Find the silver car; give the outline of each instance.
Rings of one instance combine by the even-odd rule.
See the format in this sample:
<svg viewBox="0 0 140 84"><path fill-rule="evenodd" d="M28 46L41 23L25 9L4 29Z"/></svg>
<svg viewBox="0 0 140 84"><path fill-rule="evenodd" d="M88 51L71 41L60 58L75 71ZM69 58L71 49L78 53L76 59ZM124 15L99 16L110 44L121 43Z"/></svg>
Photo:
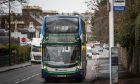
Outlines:
<svg viewBox="0 0 140 84"><path fill-rule="evenodd" d="M92 54L91 47L87 47L86 53L88 58L92 58Z"/></svg>

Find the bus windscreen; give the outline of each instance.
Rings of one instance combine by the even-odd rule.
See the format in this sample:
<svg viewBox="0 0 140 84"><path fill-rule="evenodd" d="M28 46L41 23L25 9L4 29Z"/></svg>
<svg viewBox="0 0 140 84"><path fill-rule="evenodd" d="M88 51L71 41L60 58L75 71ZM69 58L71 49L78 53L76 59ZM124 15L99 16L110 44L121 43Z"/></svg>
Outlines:
<svg viewBox="0 0 140 84"><path fill-rule="evenodd" d="M53 18L46 18L46 32L49 33L76 33L78 29L78 19L76 18L61 18L55 17Z"/></svg>
<svg viewBox="0 0 140 84"><path fill-rule="evenodd" d="M45 47L45 54L43 58L44 61L48 63L47 64L55 66L60 65L69 65L77 63L78 60L79 62L80 52L81 54L80 49L79 47L75 45L76 46L72 45L74 46L65 46L59 45L51 46L49 45Z"/></svg>

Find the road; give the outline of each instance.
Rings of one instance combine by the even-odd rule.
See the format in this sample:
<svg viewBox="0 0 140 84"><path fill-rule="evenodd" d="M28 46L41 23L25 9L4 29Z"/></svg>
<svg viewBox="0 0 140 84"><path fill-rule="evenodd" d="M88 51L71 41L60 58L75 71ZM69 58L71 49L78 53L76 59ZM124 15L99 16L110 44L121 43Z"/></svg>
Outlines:
<svg viewBox="0 0 140 84"><path fill-rule="evenodd" d="M40 76L40 73L41 69L40 71L40 65L32 65L34 66L30 66L26 67L13 70L1 73L0 74L0 83L3 84L33 84L31 83L23 83L21 82L25 82L25 81L34 79L34 77L36 77L40 78L39 74ZM36 79L36 83L37 81L39 79Z"/></svg>
<svg viewBox="0 0 140 84"><path fill-rule="evenodd" d="M76 82L75 80L65 79L51 79L51 80L47 82L43 81L45 80L41 78L41 68L40 64L35 64L31 66L26 67L13 70L1 73L0 74L0 84L40 84L55 83L74 83L79 84L77 83L82 84L80 83L86 84L90 84L94 82L93 80L97 79L95 77L95 73L93 71L92 69L91 71L92 65L94 61L93 59L88 59L87 62L87 73L84 81L80 82ZM99 71L98 76L99 80L101 78L108 78L109 71L108 66L109 68L108 62L109 64L108 58L102 55L107 55L107 51L104 51L104 52L100 54L99 63Z"/></svg>
<svg viewBox="0 0 140 84"><path fill-rule="evenodd" d="M40 64L36 64L31 66L30 66L22 68L21 68L14 70L9 71L1 73L0 74L0 84L44 84L48 83L48 82L45 82L44 79L41 78L41 68ZM58 79L53 79L49 81L49 83L78 83L77 84L79 83L74 80L62 79L56 80ZM87 84L91 82L89 81L84 81L82 82L81 82L78 84L85 83Z"/></svg>

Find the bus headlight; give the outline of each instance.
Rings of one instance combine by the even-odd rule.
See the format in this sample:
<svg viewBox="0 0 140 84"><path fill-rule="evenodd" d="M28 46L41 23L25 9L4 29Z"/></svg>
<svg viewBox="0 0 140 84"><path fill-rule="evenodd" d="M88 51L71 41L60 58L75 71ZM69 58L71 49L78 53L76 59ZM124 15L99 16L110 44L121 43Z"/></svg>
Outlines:
<svg viewBox="0 0 140 84"><path fill-rule="evenodd" d="M80 38L75 39L78 40L80 40Z"/></svg>
<svg viewBox="0 0 140 84"><path fill-rule="evenodd" d="M48 40L49 39L47 35L46 40Z"/></svg>
<svg viewBox="0 0 140 84"><path fill-rule="evenodd" d="M44 66L43 65L43 69L46 69L48 67Z"/></svg>
<svg viewBox="0 0 140 84"><path fill-rule="evenodd" d="M77 66L77 69L81 69L81 66Z"/></svg>

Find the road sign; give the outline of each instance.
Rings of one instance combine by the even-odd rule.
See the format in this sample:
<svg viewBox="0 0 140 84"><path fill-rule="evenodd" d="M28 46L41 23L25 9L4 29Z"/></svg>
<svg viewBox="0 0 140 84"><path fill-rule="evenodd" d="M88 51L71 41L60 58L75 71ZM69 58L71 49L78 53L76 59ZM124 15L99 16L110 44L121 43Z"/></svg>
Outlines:
<svg viewBox="0 0 140 84"><path fill-rule="evenodd" d="M114 7L114 11L124 11L125 10L125 6L114 6L113 9Z"/></svg>
<svg viewBox="0 0 140 84"><path fill-rule="evenodd" d="M24 37L21 38L22 42L26 42L26 38Z"/></svg>
<svg viewBox="0 0 140 84"><path fill-rule="evenodd" d="M22 34L20 37L20 45L26 45L27 39L27 35L26 34Z"/></svg>
<svg viewBox="0 0 140 84"><path fill-rule="evenodd" d="M113 7L114 11L124 11L125 9L125 0L114 0L113 5Z"/></svg>

